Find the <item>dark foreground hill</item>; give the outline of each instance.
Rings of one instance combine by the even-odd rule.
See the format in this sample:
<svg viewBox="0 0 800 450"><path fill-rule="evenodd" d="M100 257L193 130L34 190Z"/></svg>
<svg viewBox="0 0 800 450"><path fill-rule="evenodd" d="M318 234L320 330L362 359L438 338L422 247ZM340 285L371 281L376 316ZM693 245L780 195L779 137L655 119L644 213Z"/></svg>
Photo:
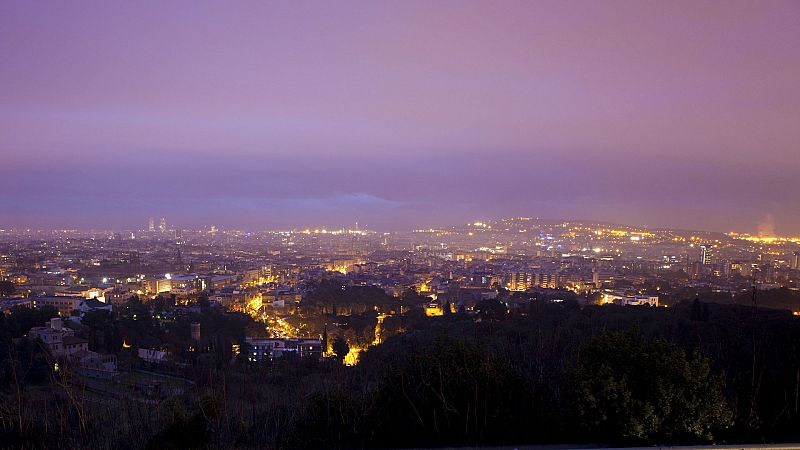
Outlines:
<svg viewBox="0 0 800 450"><path fill-rule="evenodd" d="M189 374L195 388L163 401L95 395L77 382L47 376L16 385L8 369L0 393L0 443L11 446L140 448L378 448L556 444L593 445L677 445L742 442L800 442L800 319L789 312L718 304L701 305L682 303L670 308L587 306L565 303L536 303L516 314L500 314L490 309L478 315L455 314L402 324L405 331L362 353L360 364L348 368L335 363L287 359L260 363L196 360ZM7 370L11 365L7 345L2 359Z"/></svg>

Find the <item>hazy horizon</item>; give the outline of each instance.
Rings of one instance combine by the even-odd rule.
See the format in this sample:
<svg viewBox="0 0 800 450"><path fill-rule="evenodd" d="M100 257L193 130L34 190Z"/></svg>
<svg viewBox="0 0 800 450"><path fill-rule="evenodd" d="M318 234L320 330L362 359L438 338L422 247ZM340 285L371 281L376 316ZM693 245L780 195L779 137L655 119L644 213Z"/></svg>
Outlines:
<svg viewBox="0 0 800 450"><path fill-rule="evenodd" d="M334 224L319 223L313 224L297 224L283 227L275 226L252 227L220 226L218 222L210 222L206 224L190 226L171 222L166 218L167 230L200 231L205 231L213 226L220 231L238 231L250 233L267 232L283 232L287 231L300 232L307 231L317 233L324 231L333 232L343 230L358 230L376 232L410 232L419 230L438 229L449 229L472 225L477 222L488 223L494 223L505 220L520 219L528 219L543 224L557 224L563 222L567 222L575 224L594 224L608 226L615 226L654 231L663 230L679 232L716 233L728 234L732 233L774 237L797 238L797 236L780 234L775 231L774 225L769 218L759 223L756 231L739 230L735 229L721 230L678 228L661 226L614 222L588 219L518 216L514 217L478 218L467 222L431 224L409 228L376 228L367 223L357 222ZM146 220L142 223L120 228L93 228L89 227L79 228L50 228L24 227L0 228L0 231L11 231L20 232L24 231L49 232L67 231L84 232L138 232L147 231L150 223ZM160 217L153 216L155 232L159 232Z"/></svg>
<svg viewBox="0 0 800 450"><path fill-rule="evenodd" d="M10 1L0 4L0 201L0 228L142 229L150 216L187 228L287 229L360 223L372 229L391 230L446 226L480 219L527 216L577 218L639 226L757 233L768 226L778 235L800 235L800 26L800 3L788 1L732 2L368 2L240 3L236 9L210 2L131 3L102 1L71 3Z"/></svg>

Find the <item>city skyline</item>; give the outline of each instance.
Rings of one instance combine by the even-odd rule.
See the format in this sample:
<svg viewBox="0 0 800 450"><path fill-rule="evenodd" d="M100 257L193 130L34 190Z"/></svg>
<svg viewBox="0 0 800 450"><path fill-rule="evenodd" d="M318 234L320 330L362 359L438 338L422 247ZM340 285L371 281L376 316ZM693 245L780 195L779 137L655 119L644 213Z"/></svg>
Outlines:
<svg viewBox="0 0 800 450"><path fill-rule="evenodd" d="M0 96L0 200L5 210L0 227L115 229L138 223L143 215L170 216L188 228L211 224L229 228L304 227L312 223L345 224L355 219L379 229L405 229L467 222L477 217L537 216L572 218L661 227L758 233L759 225L771 220L777 235L800 235L800 199L798 195L800 91L800 28L796 27L800 6L793 2L550 3L406 2L401 6L359 3L283 5L254 3L235 11L205 1L154 6L89 2L79 5L6 1L0 8L0 81L4 87Z"/></svg>
<svg viewBox="0 0 800 450"><path fill-rule="evenodd" d="M684 233L726 234L733 236L744 236L796 240L800 240L799 236L776 233L773 218L767 217L758 223L754 231L732 229L720 230L676 228L584 219L566 218L526 217L528 216L480 218L458 223L440 223L425 227L395 228L377 228L365 223L354 222L330 224L322 223L301 224L296 226L282 227L261 226L252 228L218 225L219 221L193 226L170 222L166 217L150 216L146 220L124 227L115 228L23 227L0 228L0 232L59 232L63 231L78 232L143 232L160 233L180 231L231 232L274 233L285 232L318 234L348 232L375 232L382 233L445 230L455 229L472 226L476 224L497 224L510 221L523 220L541 224L580 224L621 228L645 231L670 231Z"/></svg>

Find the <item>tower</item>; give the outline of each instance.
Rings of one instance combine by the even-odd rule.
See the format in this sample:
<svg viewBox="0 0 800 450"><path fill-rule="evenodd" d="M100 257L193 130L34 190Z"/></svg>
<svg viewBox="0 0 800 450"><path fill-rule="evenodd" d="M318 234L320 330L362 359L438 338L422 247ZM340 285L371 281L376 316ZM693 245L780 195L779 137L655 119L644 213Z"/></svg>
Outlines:
<svg viewBox="0 0 800 450"><path fill-rule="evenodd" d="M165 232L167 228L165 219L163 216L160 220L159 229L160 232Z"/></svg>
<svg viewBox="0 0 800 450"><path fill-rule="evenodd" d="M148 223L148 231L150 232L154 232L155 230L155 226L154 219L151 217L150 216Z"/></svg>
<svg viewBox="0 0 800 450"><path fill-rule="evenodd" d="M707 266L712 265L712 253L713 245L701 245L701 256L700 261L702 265Z"/></svg>
<svg viewBox="0 0 800 450"><path fill-rule="evenodd" d="M328 348L328 338L327 327L325 324L323 331L322 338L322 350L324 355L327 355L329 351Z"/></svg>

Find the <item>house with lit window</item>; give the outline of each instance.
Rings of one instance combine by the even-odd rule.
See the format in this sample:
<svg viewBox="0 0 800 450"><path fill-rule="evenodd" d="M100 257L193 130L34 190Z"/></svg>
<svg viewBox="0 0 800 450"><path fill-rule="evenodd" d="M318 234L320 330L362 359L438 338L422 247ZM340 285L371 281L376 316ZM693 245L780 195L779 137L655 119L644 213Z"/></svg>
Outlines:
<svg viewBox="0 0 800 450"><path fill-rule="evenodd" d="M76 373L89 377L95 378L110 379L117 374L117 361L114 355L101 354L89 350L87 340L74 336L74 331L63 326L62 318L52 318L45 326L32 328L28 333L28 337L32 339L38 339L46 345L52 356L67 361L70 366L74 366Z"/></svg>

